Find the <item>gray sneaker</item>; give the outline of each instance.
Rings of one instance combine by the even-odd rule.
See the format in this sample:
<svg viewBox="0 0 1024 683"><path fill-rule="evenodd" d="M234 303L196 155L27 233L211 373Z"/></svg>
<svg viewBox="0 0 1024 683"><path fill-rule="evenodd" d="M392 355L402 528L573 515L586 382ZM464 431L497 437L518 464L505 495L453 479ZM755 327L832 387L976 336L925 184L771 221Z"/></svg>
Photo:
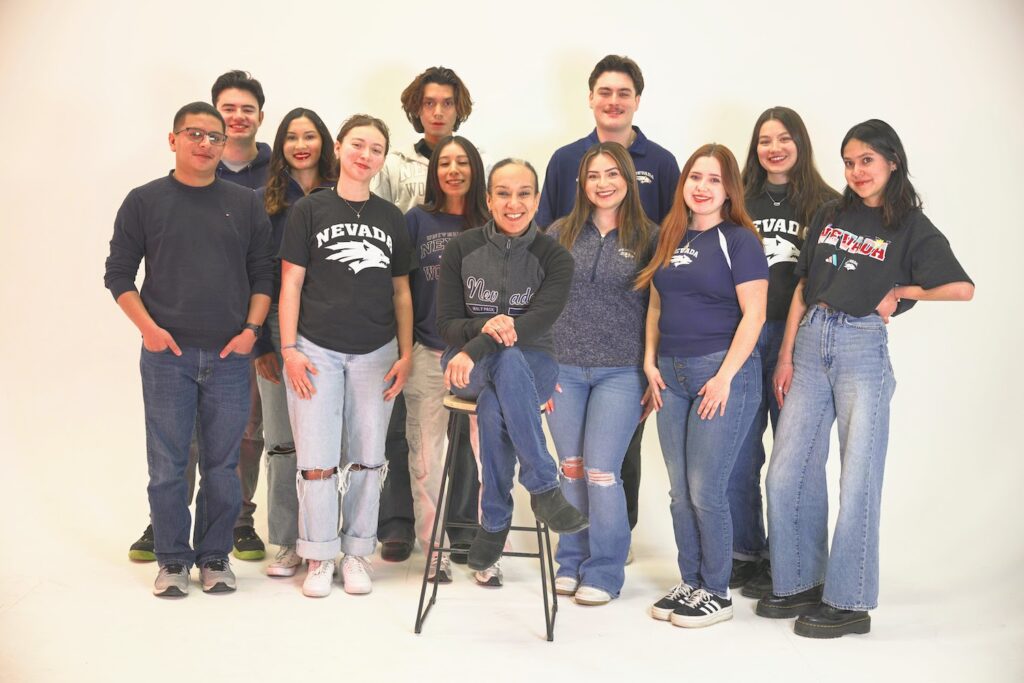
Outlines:
<svg viewBox="0 0 1024 683"><path fill-rule="evenodd" d="M202 588L205 593L213 593L232 592L236 590L236 579L228 560L225 558L206 561L200 568Z"/></svg>
<svg viewBox="0 0 1024 683"><path fill-rule="evenodd" d="M188 594L189 582L189 572L183 564L177 563L169 563L160 567L154 584L153 593L159 597L184 597Z"/></svg>

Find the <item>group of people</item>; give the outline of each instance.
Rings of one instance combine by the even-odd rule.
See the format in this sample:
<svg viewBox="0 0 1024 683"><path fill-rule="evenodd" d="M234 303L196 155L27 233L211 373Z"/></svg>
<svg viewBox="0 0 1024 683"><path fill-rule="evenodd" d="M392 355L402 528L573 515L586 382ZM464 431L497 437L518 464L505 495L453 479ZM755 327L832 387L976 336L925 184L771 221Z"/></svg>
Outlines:
<svg viewBox="0 0 1024 683"><path fill-rule="evenodd" d="M469 90L453 70L434 66L419 74L401 95L403 111L421 138L408 150L391 150L388 126L364 113L347 118L334 140L316 112L298 107L283 117L272 148L254 141L263 116L263 87L246 72L230 71L215 82L211 101L182 106L168 139L176 161L172 173L129 192L116 218L104 283L141 334L151 524L129 552L133 560L157 559L156 596L185 596L196 564L205 593L236 589L228 555L261 560L266 551L251 522L259 459L267 446L269 541L280 549L266 573L291 577L305 564L304 595L328 596L337 571L348 594L372 591L370 558L380 540L383 560L405 561L417 540L426 552L434 523L448 416L442 402L447 392L476 401L476 419L461 424L473 447L455 455L453 517L479 523L476 535L449 537L452 552L429 558L432 581L451 582L451 561L466 561L481 585L501 586L516 465L536 516L559 534L555 590L583 605L604 605L621 594L637 513L642 425L653 410L667 470L680 581L650 608L652 617L685 627L706 626L732 618L732 589L757 600L757 615L796 619L795 633L814 638L868 632L877 597L879 509L894 381L885 324L920 300L969 300L974 287L943 236L922 213L900 138L877 118L853 126L840 145L847 183L842 195L828 186L815 168L810 138L799 114L785 107L768 108L755 122L744 168L723 144L703 144L682 164L632 124L645 85L638 65L627 57L608 55L596 64L588 83L596 130L552 155L542 186L531 163L510 157L487 167L477 146L456 132L473 111ZM829 550L825 470L832 424L838 421L842 467L839 517ZM767 477L767 525L761 496L762 438L770 421L774 445ZM195 466L201 471L191 545L189 506ZM558 463L547 448L541 413L546 413ZM133 283L142 258L147 270L141 293Z"/></svg>

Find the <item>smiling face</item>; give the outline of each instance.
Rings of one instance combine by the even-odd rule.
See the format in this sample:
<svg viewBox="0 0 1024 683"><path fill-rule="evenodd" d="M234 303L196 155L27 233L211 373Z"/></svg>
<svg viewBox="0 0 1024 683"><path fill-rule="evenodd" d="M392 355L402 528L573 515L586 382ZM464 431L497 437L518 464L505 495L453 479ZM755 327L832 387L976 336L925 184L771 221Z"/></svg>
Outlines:
<svg viewBox="0 0 1024 683"><path fill-rule="evenodd" d="M169 136L170 149L175 153L175 177L183 183L194 185L208 184L214 179L218 163L224 150L224 145L212 145L206 135L198 142L194 142L183 132L175 133L171 132ZM206 132L224 132L224 127L220 120L209 114L187 114L178 127L179 132L189 127Z"/></svg>
<svg viewBox="0 0 1024 683"><path fill-rule="evenodd" d="M885 188L892 173L896 168L896 164L888 160L874 149L860 140L854 138L849 140L843 149L842 155L845 168L845 177L848 185L862 200L867 207L880 207L884 197Z"/></svg>
<svg viewBox="0 0 1024 683"><path fill-rule="evenodd" d="M226 134L235 141L246 142L254 140L257 132L263 120L264 115L255 96L247 90L236 88L227 88L219 94L215 106L224 118L226 125Z"/></svg>
<svg viewBox="0 0 1024 683"><path fill-rule="evenodd" d="M386 140L382 132L372 125L354 127L348 131L343 139L335 144L335 152L340 164L340 174L355 182L368 184L370 180L383 166L386 150Z"/></svg>
<svg viewBox="0 0 1024 683"><path fill-rule="evenodd" d="M420 121L424 130L424 136L429 144L433 145L442 138L451 135L457 118L457 110L455 104L453 86L434 83L429 83L424 87L420 112Z"/></svg>
<svg viewBox="0 0 1024 683"><path fill-rule="evenodd" d="M693 225L698 229L707 229L722 221L722 207L728 198L722 181L722 170L720 162L715 157L700 157L694 163L683 185L684 201L693 215Z"/></svg>
<svg viewBox="0 0 1024 683"><path fill-rule="evenodd" d="M286 162L291 169L297 170L316 169L319 162L322 146L322 141L314 123L305 117L299 117L290 122L283 145L283 153Z"/></svg>
<svg viewBox="0 0 1024 683"><path fill-rule="evenodd" d="M620 133L631 128L633 117L639 106L640 98L636 93L634 84L630 76L622 72L608 71L598 77L588 98L589 106L593 110L597 129L611 133Z"/></svg>
<svg viewBox="0 0 1024 683"><path fill-rule="evenodd" d="M536 180L531 170L515 162L501 167L492 174L491 187L487 194L487 205L499 230L508 236L517 236L526 231L536 212L539 202L539 193L536 187Z"/></svg>
<svg viewBox="0 0 1024 683"><path fill-rule="evenodd" d="M627 190L627 182L620 169L613 158L607 154L602 153L594 157L589 163L584 181L584 187L587 197L597 210L617 210L626 196Z"/></svg>
<svg viewBox="0 0 1024 683"><path fill-rule="evenodd" d="M769 119L762 124L758 134L757 147L757 152L759 163L766 172L768 182L779 185L789 182L789 175L797 162L798 150L791 134L779 120Z"/></svg>
<svg viewBox="0 0 1024 683"><path fill-rule="evenodd" d="M469 158L462 146L455 142L451 142L440 151L438 159L438 179L441 190L448 199L465 197L470 188L472 177L472 172Z"/></svg>

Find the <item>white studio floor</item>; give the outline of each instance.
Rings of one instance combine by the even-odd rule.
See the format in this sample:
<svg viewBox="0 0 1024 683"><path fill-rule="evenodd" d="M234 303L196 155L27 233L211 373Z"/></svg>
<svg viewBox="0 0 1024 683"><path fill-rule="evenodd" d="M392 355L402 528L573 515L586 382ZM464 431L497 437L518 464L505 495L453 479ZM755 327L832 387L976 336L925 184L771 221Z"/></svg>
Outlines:
<svg viewBox="0 0 1024 683"><path fill-rule="evenodd" d="M667 512L667 485L654 438L646 441L641 523L635 535L636 561L627 568L623 597L604 607L582 607L562 598L553 643L546 642L536 560L506 558L503 589L478 588L465 566L455 565L455 582L442 588L421 636L412 632L424 556L395 565L376 559L373 594L349 597L338 584L328 599L306 599L300 594L301 574L291 579L269 579L262 573L267 562L232 562L240 582L236 594L204 596L194 578L188 598L167 602L149 593L157 565L129 563L126 550L145 524L144 485L123 500L94 501L94 507L40 529L8 516L5 521L3 562L0 566L0 682L172 680L264 681L358 674L373 680L521 680L526 676L652 680L661 673L682 680L841 681L1019 681L1024 679L1024 597L1010 589L1020 577L1008 570L992 584L967 586L952 578L941 553L926 558L901 554L898 543L883 547L882 606L873 612L873 633L830 641L810 641L791 634L792 622L756 618L752 601L735 594L735 619L706 629L686 630L647 617L647 606L678 580ZM259 506L257 528L265 539L265 507ZM520 488L518 511L529 510ZM103 533L89 524L106 518Z"/></svg>

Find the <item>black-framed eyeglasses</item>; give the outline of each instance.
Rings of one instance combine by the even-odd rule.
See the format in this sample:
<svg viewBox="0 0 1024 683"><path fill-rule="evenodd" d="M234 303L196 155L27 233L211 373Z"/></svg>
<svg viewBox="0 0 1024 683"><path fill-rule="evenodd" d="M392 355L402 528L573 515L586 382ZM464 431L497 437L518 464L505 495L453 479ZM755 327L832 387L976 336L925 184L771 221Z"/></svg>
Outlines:
<svg viewBox="0 0 1024 683"><path fill-rule="evenodd" d="M197 144L201 143L204 137L208 139L209 143L214 146L222 146L228 141L228 136L223 133L212 131L208 132L194 127L187 127L178 131L175 131L175 135L184 133L190 141Z"/></svg>

